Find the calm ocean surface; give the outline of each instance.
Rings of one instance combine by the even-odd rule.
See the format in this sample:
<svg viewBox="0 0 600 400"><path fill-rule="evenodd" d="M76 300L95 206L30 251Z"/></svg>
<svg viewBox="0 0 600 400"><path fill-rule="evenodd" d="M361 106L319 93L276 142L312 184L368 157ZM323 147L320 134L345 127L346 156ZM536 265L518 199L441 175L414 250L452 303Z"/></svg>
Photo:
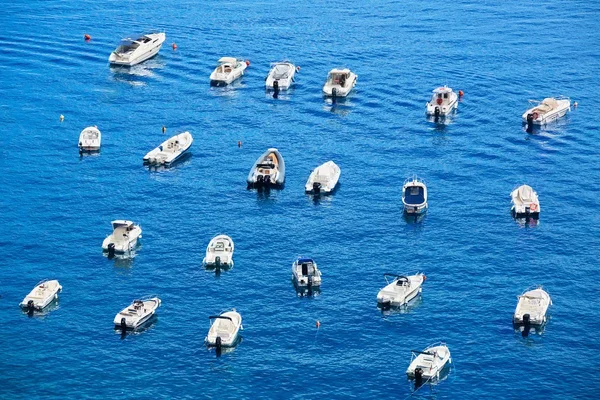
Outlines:
<svg viewBox="0 0 600 400"><path fill-rule="evenodd" d="M336 398L403 399L412 393L404 374L413 350L443 339L448 344L455 364L447 379L434 388L424 387L411 398L434 399L518 398L537 399L598 398L600 391L599 287L600 185L598 89L600 85L599 1L492 2L336 1L51 1L4 1L0 18L0 252L0 399L68 398L277 398ZM407 312L384 316L376 307L376 292L384 285L383 272L411 273L425 272L422 300ZM544 333L524 339L512 329L511 318L519 293L535 283L544 285L554 303ZM106 60L120 38L153 29L165 30L168 39L157 57L128 71L110 68ZM253 162L267 147L278 147L287 162L286 188L266 196L246 189L245 178ZM211 315L235 306L244 318L243 340L234 351L218 358L203 346ZM164 301L152 328L121 340L112 327L113 316L135 298L153 293ZM580 105L558 123L531 135L523 131L520 119L529 99L567 95ZM113 218L137 221L143 228L142 244L133 262L106 259L100 247ZM142 156L170 135L185 130L195 135L190 157L170 170L150 172L142 166ZM58 308L44 317L27 318L17 304L43 278L58 279L64 288ZM452 122L442 127L427 121L423 109L433 87L445 84L466 93ZM337 194L316 204L302 190L311 169L331 158L343 169ZM290 279L291 264L297 255L313 256L324 274L321 294L313 298L298 298ZM404 220L401 210L402 182L415 173L429 184L429 212L419 224ZM208 241L218 233L230 234L236 243L235 268L217 277L200 266ZM543 208L539 226L521 226L511 218L509 192L525 182L537 191ZM347 101L333 106L322 99L321 88L329 69L346 65L358 74L357 90ZM301 66L296 89L276 100L263 93L270 62L287 58ZM210 88L208 77L220 56L235 56L252 61L245 77L231 88ZM104 136L101 154L79 158L77 143L81 129L96 124Z"/></svg>

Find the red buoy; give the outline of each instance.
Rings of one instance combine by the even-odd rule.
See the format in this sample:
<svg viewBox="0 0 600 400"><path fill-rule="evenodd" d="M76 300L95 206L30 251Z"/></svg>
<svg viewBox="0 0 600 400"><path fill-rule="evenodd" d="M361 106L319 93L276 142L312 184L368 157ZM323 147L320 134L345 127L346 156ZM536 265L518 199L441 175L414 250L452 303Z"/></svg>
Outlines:
<svg viewBox="0 0 600 400"><path fill-rule="evenodd" d="M321 321L317 320L315 326L316 324L316 328L320 328L321 323L319 322Z"/></svg>
<svg viewBox="0 0 600 400"><path fill-rule="evenodd" d="M242 141L238 141L237 144L239 149L240 148L242 147Z"/></svg>
<svg viewBox="0 0 600 400"><path fill-rule="evenodd" d="M175 50L177 49L177 46L174 42L172 45L172 49Z"/></svg>
<svg viewBox="0 0 600 400"><path fill-rule="evenodd" d="M459 90L458 95L459 93L459 97L463 97L464 93L462 90Z"/></svg>
<svg viewBox="0 0 600 400"><path fill-rule="evenodd" d="M245 62L247 66L250 66L250 62L251 61L247 60Z"/></svg>
<svg viewBox="0 0 600 400"><path fill-rule="evenodd" d="M89 41L91 40L91 36L89 34L85 34L84 37L85 41Z"/></svg>

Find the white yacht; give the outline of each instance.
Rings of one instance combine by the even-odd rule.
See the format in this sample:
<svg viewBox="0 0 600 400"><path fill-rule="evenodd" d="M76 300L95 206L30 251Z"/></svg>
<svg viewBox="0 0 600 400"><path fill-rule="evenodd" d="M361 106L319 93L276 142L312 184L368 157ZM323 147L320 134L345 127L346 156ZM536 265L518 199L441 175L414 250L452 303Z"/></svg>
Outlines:
<svg viewBox="0 0 600 400"><path fill-rule="evenodd" d="M540 203L536 192L528 185L522 185L511 192L512 205L511 212L515 218L526 218L530 217L535 219L539 218L540 208Z"/></svg>
<svg viewBox="0 0 600 400"><path fill-rule="evenodd" d="M231 310L220 313L222 314L208 317L212 322L205 340L206 346L213 346L217 348L217 351L221 351L221 347L232 347L237 343L239 335L239 331L243 329L241 315L234 309Z"/></svg>
<svg viewBox="0 0 600 400"><path fill-rule="evenodd" d="M321 285L321 271L317 267L317 263L313 259L304 257L300 257L296 260L295 260L292 266L292 277L296 285L300 287L317 287Z"/></svg>
<svg viewBox="0 0 600 400"><path fill-rule="evenodd" d="M145 164L156 165L156 166L161 165L168 166L174 163L185 154L193 143L193 136L187 131L169 138L156 148L152 150L143 157L143 161Z"/></svg>
<svg viewBox="0 0 600 400"><path fill-rule="evenodd" d="M231 57L223 57L218 60L219 64L211 74L210 79L211 85L215 86L226 85L230 84L234 81L243 76L245 70L249 64L249 62Z"/></svg>
<svg viewBox="0 0 600 400"><path fill-rule="evenodd" d="M447 86L439 87L433 90L433 94L431 100L426 105L426 114L430 116L439 117L443 117L453 112L458 106L458 97L456 93L454 93L452 89Z"/></svg>
<svg viewBox="0 0 600 400"><path fill-rule="evenodd" d="M228 235L218 235L211 240L208 245L206 251L206 255L202 262L206 267L225 268L231 268L234 264L233 260L234 246L233 240Z"/></svg>
<svg viewBox="0 0 600 400"><path fill-rule="evenodd" d="M522 122L530 127L534 125L540 126L556 120L564 116L570 109L571 103L569 97L559 97L555 98L546 98L540 102L540 101L531 100L530 102L537 104L523 113L522 118Z"/></svg>
<svg viewBox="0 0 600 400"><path fill-rule="evenodd" d="M79 142L78 144L80 152L90 152L99 151L101 146L101 133L96 126L92 126L86 128L81 131L79 138Z"/></svg>
<svg viewBox="0 0 600 400"><path fill-rule="evenodd" d="M407 304L419 294L422 292L422 285L426 278L425 274L419 273L407 276L385 273L384 276L387 284L384 288L380 290L377 296L377 305L386 311L393 307L400 307Z"/></svg>
<svg viewBox="0 0 600 400"><path fill-rule="evenodd" d="M134 330L140 327L150 320L162 302L158 297L153 297L148 299L138 300L134 300L131 305L130 305L117 314L114 319L114 323L115 329L120 329L123 333L128 330Z"/></svg>
<svg viewBox="0 0 600 400"><path fill-rule="evenodd" d="M288 61L273 63L271 68L265 81L265 85L267 90L272 90L276 91L281 90L286 90L290 88L294 83L294 76L297 71L297 67L292 63Z"/></svg>
<svg viewBox="0 0 600 400"><path fill-rule="evenodd" d="M547 319L546 315L548 308L552 303L551 299L547 292L540 287L532 290L528 290L518 297L518 302L513 317L513 324L522 324L527 327L532 326L540 326L544 324Z"/></svg>
<svg viewBox="0 0 600 400"><path fill-rule="evenodd" d="M116 220L112 222L113 233L106 237L103 242L102 247L103 251L108 252L108 256L112 257L116 254L128 253L136 247L138 240L142 235L142 229L131 221L123 220Z"/></svg>
<svg viewBox="0 0 600 400"><path fill-rule="evenodd" d="M427 188L424 182L415 177L404 183L402 191L402 200L405 213L409 214L418 215L425 213L428 207L427 198Z"/></svg>
<svg viewBox="0 0 600 400"><path fill-rule="evenodd" d="M313 170L310 175L305 185L305 192L313 195L323 194L325 195L330 194L334 191L338 183L341 172L339 166L332 161L328 161Z"/></svg>
<svg viewBox="0 0 600 400"><path fill-rule="evenodd" d="M150 34L144 35L136 39L123 39L120 45L109 57L109 62L116 65L131 66L138 64L156 55L159 51L166 38L165 33L154 33Z"/></svg>
<svg viewBox="0 0 600 400"><path fill-rule="evenodd" d="M280 152L275 148L269 148L257 159L250 171L247 180L248 188L259 187L282 187L285 181L285 162Z"/></svg>
<svg viewBox="0 0 600 400"><path fill-rule="evenodd" d="M439 379L442 371L447 365L451 364L451 356L448 347L443 343L437 343L427 347L427 348L422 351L412 350L411 362L406 372L409 379L414 379L418 386L425 381L430 381Z"/></svg>
<svg viewBox="0 0 600 400"><path fill-rule="evenodd" d="M23 309L31 313L42 310L50 304L54 300L58 298L58 294L62 289L62 287L57 280L46 280L39 282L23 300L19 305Z"/></svg>
<svg viewBox="0 0 600 400"><path fill-rule="evenodd" d="M323 87L323 94L327 97L346 97L352 90L355 87L357 79L357 75L352 72L348 69L332 69L329 73L325 84Z"/></svg>

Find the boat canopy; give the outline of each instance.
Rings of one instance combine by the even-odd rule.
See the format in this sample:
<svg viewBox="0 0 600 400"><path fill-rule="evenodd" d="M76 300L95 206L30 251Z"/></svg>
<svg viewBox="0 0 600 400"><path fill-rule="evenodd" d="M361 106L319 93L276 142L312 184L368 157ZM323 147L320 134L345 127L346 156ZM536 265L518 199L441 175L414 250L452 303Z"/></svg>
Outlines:
<svg viewBox="0 0 600 400"><path fill-rule="evenodd" d="M442 86L444 87L439 87L433 90L433 93L437 94L450 93L452 92L452 89L446 86Z"/></svg>
<svg viewBox="0 0 600 400"><path fill-rule="evenodd" d="M237 59L233 57L223 57L219 59L218 62L223 64L224 63L236 64L237 63Z"/></svg>
<svg viewBox="0 0 600 400"><path fill-rule="evenodd" d="M419 205L424 203L425 199L424 188L421 186L408 186L405 190L404 199L405 203L409 205Z"/></svg>
<svg viewBox="0 0 600 400"><path fill-rule="evenodd" d="M289 75L291 67L290 64L284 63L279 64L275 65L273 73L273 78L276 79L287 79Z"/></svg>
<svg viewBox="0 0 600 400"><path fill-rule="evenodd" d="M134 225L132 221L122 220L114 220L116 221L112 221L113 230L114 229L121 227L131 227Z"/></svg>
<svg viewBox="0 0 600 400"><path fill-rule="evenodd" d="M299 257L297 261L298 264L309 263L313 263L314 261L312 259L304 257Z"/></svg>
<svg viewBox="0 0 600 400"><path fill-rule="evenodd" d="M226 316L218 315L216 316L209 316L209 319L223 319L228 320L232 322L233 322L231 318Z"/></svg>

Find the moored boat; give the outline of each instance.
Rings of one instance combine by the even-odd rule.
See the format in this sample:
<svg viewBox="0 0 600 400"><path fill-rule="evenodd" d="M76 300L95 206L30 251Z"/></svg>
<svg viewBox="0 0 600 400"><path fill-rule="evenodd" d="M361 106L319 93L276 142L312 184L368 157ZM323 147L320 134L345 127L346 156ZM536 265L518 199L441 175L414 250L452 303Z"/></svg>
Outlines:
<svg viewBox="0 0 600 400"><path fill-rule="evenodd" d="M223 312L218 315L214 315L209 317L212 322L205 340L206 345L210 347L216 347L219 353L222 347L231 347L237 344L239 336L239 331L243 329L241 315L234 309Z"/></svg>
<svg viewBox="0 0 600 400"><path fill-rule="evenodd" d="M107 252L110 258L117 254L122 254L130 252L137 246L138 240L142 235L142 231L140 227L131 221L123 220L116 220L112 222L113 232L104 239L102 246L103 251Z"/></svg>
<svg viewBox="0 0 600 400"><path fill-rule="evenodd" d="M210 76L210 81L211 85L216 86L228 85L229 84L243 76L245 70L250 63L241 59L237 59L233 57L223 57L218 60L218 65Z"/></svg>
<svg viewBox="0 0 600 400"><path fill-rule="evenodd" d="M159 165L170 166L182 157L189 149L193 142L193 136L187 131L173 136L165 141L160 145L146 154L143 158L143 163L151 165Z"/></svg>
<svg viewBox="0 0 600 400"><path fill-rule="evenodd" d="M332 69L329 73L325 84L322 89L324 96L334 98L345 97L352 91L356 84L357 79L357 75L348 69Z"/></svg>
<svg viewBox="0 0 600 400"><path fill-rule="evenodd" d="M404 208L404 212L408 214L420 215L426 212L428 207L427 198L427 188L424 182L415 177L404 183L402 191L402 200Z"/></svg>
<svg viewBox="0 0 600 400"><path fill-rule="evenodd" d="M532 290L527 290L518 297L518 302L513 317L513 324L522 324L526 326L541 326L548 320L546 315L549 307L552 303L551 299L548 293L541 288L543 287L539 287Z"/></svg>
<svg viewBox="0 0 600 400"><path fill-rule="evenodd" d="M341 172L339 166L332 161L327 161L327 162L319 166L312 171L305 185L305 192L310 194L317 195L321 194L325 195L330 194L336 189Z"/></svg>
<svg viewBox="0 0 600 400"><path fill-rule="evenodd" d="M91 126L82 130L79 137L79 142L78 144L80 152L90 152L99 151L101 146L101 133L96 126Z"/></svg>
<svg viewBox="0 0 600 400"><path fill-rule="evenodd" d="M109 62L114 65L133 66L142 62L156 55L159 51L166 38L165 33L152 33L150 34L143 35L136 39L123 39L120 45L111 54L109 58Z"/></svg>
<svg viewBox="0 0 600 400"><path fill-rule="evenodd" d="M389 273L385 273L384 276L387 284L384 288L380 290L377 296L377 305L386 311L393 307L400 307L407 304L422 292L422 285L426 278L424 274L420 273L406 276Z"/></svg>
<svg viewBox="0 0 600 400"><path fill-rule="evenodd" d="M566 115L566 113L570 111L570 107L571 103L569 97L560 97L554 98L546 98L541 101L530 100L530 102L537 104L523 113L522 118L522 122L530 127L535 125L538 126L545 125L550 122L554 121Z"/></svg>
<svg viewBox="0 0 600 400"><path fill-rule="evenodd" d="M234 244L233 240L228 235L219 235L210 240L206 250L206 255L202 263L208 268L232 268L234 264L233 260Z"/></svg>
<svg viewBox="0 0 600 400"><path fill-rule="evenodd" d="M248 175L247 180L248 188L259 188L282 187L285 181L285 162L280 152L275 148L269 148L256 160Z"/></svg>
<svg viewBox="0 0 600 400"><path fill-rule="evenodd" d="M439 379L441 373L446 367L450 365L452 361L449 349L444 343L437 343L427 347L422 351L412 350L411 362L406 371L408 378L415 380L415 386L419 386L423 383Z"/></svg>
<svg viewBox="0 0 600 400"><path fill-rule="evenodd" d="M47 307L53 301L58 298L58 294L62 289L62 287L57 280L43 280L36 285L31 291L22 301L19 306L31 314L35 311L40 311Z"/></svg>
<svg viewBox="0 0 600 400"><path fill-rule="evenodd" d="M120 329L123 333L128 330L134 330L140 328L150 320L154 316L157 309L161 304L161 300L157 297L150 298L139 300L134 300L131 305L130 305L117 314L114 319L114 323L115 329Z"/></svg>
<svg viewBox="0 0 600 400"><path fill-rule="evenodd" d="M528 185L522 185L511 192L511 201L512 203L511 212L515 218L530 218L538 219L541 209L539 199L536 192Z"/></svg>
<svg viewBox="0 0 600 400"><path fill-rule="evenodd" d="M265 81L265 85L267 90L272 90L276 91L283 90L288 90L295 82L294 78L297 71L297 67L292 63L288 61L279 62L273 63L271 68Z"/></svg>
<svg viewBox="0 0 600 400"><path fill-rule="evenodd" d="M321 284L321 271L318 269L317 264L312 258L302 257L298 257L294 262L292 266L292 278L296 286L301 287L319 287Z"/></svg>
<svg viewBox="0 0 600 400"><path fill-rule="evenodd" d="M426 105L426 114L437 118L447 116L458 108L458 97L456 93L454 93L452 89L447 86L442 87L439 87L433 90L431 99Z"/></svg>

